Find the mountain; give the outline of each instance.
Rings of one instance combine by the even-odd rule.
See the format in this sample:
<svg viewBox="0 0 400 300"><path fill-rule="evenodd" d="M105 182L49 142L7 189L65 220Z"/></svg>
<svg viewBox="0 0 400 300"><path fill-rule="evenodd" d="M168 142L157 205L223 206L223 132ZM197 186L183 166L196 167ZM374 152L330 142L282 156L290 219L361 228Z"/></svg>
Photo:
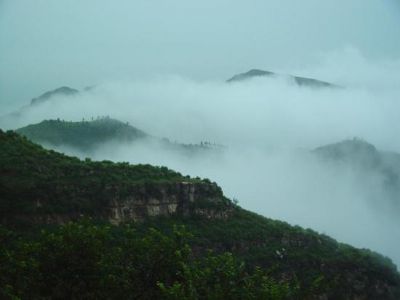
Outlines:
<svg viewBox="0 0 400 300"><path fill-rule="evenodd" d="M261 70L257 69L252 69L247 72L238 74L234 76L227 80L228 83L243 81L258 77L283 77L283 75L268 71ZM334 84L327 82L315 79L303 77L288 75L287 77L295 83L296 85L301 86L311 87L318 88L337 88L338 86Z"/></svg>
<svg viewBox="0 0 400 300"><path fill-rule="evenodd" d="M391 152L380 151L373 145L361 139L355 138L316 148L312 151L322 162L331 166L349 169L358 181L358 183L367 187L373 182L379 191L378 195L372 193L365 199L373 206L375 210L381 210L388 214L397 218L400 211L400 154Z"/></svg>
<svg viewBox="0 0 400 300"><path fill-rule="evenodd" d="M383 190L385 190L398 205L400 210L400 202L397 200L400 195L400 154L391 152L380 151L373 145L359 138L352 138L354 139L345 140L337 143L331 144L316 148L313 152L321 159L326 162L334 163L353 168L353 170L358 171L362 174L375 174L381 176L384 187Z"/></svg>
<svg viewBox="0 0 400 300"><path fill-rule="evenodd" d="M384 153L378 151L375 146L361 139L357 138L353 138L336 143L323 146L316 148L313 152L321 157L327 159L351 164L356 166L368 168L378 168L382 167L385 163Z"/></svg>
<svg viewBox="0 0 400 300"><path fill-rule="evenodd" d="M250 79L254 77L260 77L275 76L276 74L272 72L268 71L261 70L257 69L253 69L243 73L242 73L235 75L231 78L226 81L229 82L242 81Z"/></svg>
<svg viewBox="0 0 400 300"><path fill-rule="evenodd" d="M29 104L23 106L17 110L0 116L0 128L14 128L22 125L14 125L17 124L26 124L26 119L35 109L37 107L44 103L52 101L58 97L63 97L69 100L81 93L79 90L65 86L49 91L45 92L39 96L32 99ZM89 87L83 91L88 91L93 87Z"/></svg>
<svg viewBox="0 0 400 300"><path fill-rule="evenodd" d="M83 152L87 153L97 149L104 144L112 142L127 142L132 143L142 141L146 141L149 148L160 149L167 151L178 152L182 154L191 155L198 153L211 152L216 153L222 149L221 146L212 144L208 142L202 142L199 144L192 144L174 143L165 138L157 138L150 135L141 130L121 121L107 117L92 119L91 121L71 122L60 120L47 120L18 129L16 131L37 143L55 148L66 146L71 147Z"/></svg>
<svg viewBox="0 0 400 300"><path fill-rule="evenodd" d="M71 122L59 120L47 120L18 129L17 132L38 143L43 143L55 146L68 146L76 148L83 151L93 150L101 144L112 141L123 142L131 142L142 139L149 138L148 134L128 124L111 118L106 117L89 121L75 122Z"/></svg>
<svg viewBox="0 0 400 300"><path fill-rule="evenodd" d="M51 150L46 150L13 132L1 133L1 139L0 178L1 198L0 220L7 223L10 218L29 219L30 215L35 220L46 222L57 222L85 214L103 217L110 221L117 222L127 219L137 220L149 216L178 213L186 214L190 204L199 198L213 199L217 203L228 204L227 200L223 197L220 188L208 181L188 178L166 168L153 167L149 165L140 165L132 166L126 163L115 164L108 161L98 162L92 162L88 159L83 162L76 158L63 155Z"/></svg>
<svg viewBox="0 0 400 300"><path fill-rule="evenodd" d="M400 276L390 260L368 250L357 249L310 230L266 218L240 208L224 196L220 187L206 179L190 178L163 167L122 163L84 161L42 148L16 133L0 131L0 242L0 294L4 298L60 298L60 294L69 298L114 299L126 298L156 299L400 299Z"/></svg>
<svg viewBox="0 0 400 300"><path fill-rule="evenodd" d="M31 101L31 105L36 105L47 101L51 99L52 97L57 96L71 96L76 95L80 92L79 91L75 89L68 87L64 86L50 91L48 91L37 97L32 99Z"/></svg>

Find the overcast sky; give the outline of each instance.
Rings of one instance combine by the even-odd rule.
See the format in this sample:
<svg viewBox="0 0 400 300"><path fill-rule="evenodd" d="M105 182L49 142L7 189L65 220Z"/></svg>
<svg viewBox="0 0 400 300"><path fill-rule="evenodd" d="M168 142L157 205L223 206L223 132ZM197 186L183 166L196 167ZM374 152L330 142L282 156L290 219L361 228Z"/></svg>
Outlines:
<svg viewBox="0 0 400 300"><path fill-rule="evenodd" d="M200 1L178 0L120 0L116 1L92 0L0 0L0 109L4 111L18 107L42 92L64 85L78 88L111 80L153 77L162 74L175 74L197 80L225 79L236 73L255 68L288 72L314 65L323 54L352 46L370 60L400 59L400 3L396 0L236 0L206 0Z"/></svg>

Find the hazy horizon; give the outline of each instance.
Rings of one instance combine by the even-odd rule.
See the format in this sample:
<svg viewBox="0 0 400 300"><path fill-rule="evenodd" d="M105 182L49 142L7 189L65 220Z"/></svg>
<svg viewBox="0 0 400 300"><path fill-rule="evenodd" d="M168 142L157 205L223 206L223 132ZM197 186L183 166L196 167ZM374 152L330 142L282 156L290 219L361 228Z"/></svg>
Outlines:
<svg viewBox="0 0 400 300"><path fill-rule="evenodd" d="M197 81L224 80L235 74L256 68L286 73L315 76L328 81L338 80L338 75L319 70L321 65L328 63L332 56L343 57L347 49L354 49L369 62L376 64L400 60L400 3L395 0L376 1L354 0L327 1L309 0L300 2L276 0L229 1L225 0L194 2L181 0L163 1L150 1L144 0L111 2L103 0L65 0L55 1L43 0L27 1L1 0L0 6L0 103L5 112L12 111L43 92L65 85L80 88L91 85L120 80L153 79L159 76L175 75ZM355 77L367 75L353 70L343 61L343 65L336 65L337 69L344 68Z"/></svg>

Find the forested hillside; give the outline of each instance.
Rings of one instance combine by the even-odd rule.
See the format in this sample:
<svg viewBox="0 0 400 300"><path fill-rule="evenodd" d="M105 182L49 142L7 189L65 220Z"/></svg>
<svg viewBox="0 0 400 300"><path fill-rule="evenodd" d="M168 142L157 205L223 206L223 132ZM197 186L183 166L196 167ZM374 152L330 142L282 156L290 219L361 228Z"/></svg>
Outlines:
<svg viewBox="0 0 400 300"><path fill-rule="evenodd" d="M73 297L117 299L121 296L146 299L162 298L179 299L258 299L263 298L280 299L324 297L336 298L397 299L400 291L400 276L390 260L368 250L359 250L312 231L263 217L242 209L225 197L219 187L208 180L187 177L166 168L121 163L84 161L44 149L12 131L0 133L0 172L1 238L2 244L0 253L1 265L8 266L0 271L0 281L3 296L43 298Z"/></svg>

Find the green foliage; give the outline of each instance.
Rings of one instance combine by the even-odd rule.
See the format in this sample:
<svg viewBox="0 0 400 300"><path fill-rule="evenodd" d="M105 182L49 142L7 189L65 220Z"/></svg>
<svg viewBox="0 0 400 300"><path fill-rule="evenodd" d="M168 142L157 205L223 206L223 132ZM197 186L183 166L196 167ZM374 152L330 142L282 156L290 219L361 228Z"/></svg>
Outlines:
<svg viewBox="0 0 400 300"><path fill-rule="evenodd" d="M82 161L77 158L64 155L51 150L47 150L29 141L25 138L11 131L5 133L0 130L0 220L6 221L14 216L19 215L21 220L26 216L35 215L37 218L44 215L66 214L79 216L80 214L98 216L102 214L108 205L110 199L123 199L129 195L141 195L152 196L151 193L156 193L161 185L170 190L176 188L176 184L184 181L189 182L202 182L202 179L194 179L184 176L165 167L156 167L148 165L130 165L126 163L113 163L109 161L96 162L89 159ZM218 188L217 193L222 196L222 191Z"/></svg>
<svg viewBox="0 0 400 300"><path fill-rule="evenodd" d="M229 219L210 219L192 216L188 218L178 217L152 219L140 224L114 226L89 222L72 223L53 229L20 233L0 227L0 298L17 299L81 298L90 299L166 299L250 299L311 298L317 295L337 299L356 297L370 299L400 299L400 279L395 266L390 260L368 250L356 249L310 230L268 219L241 209L235 205ZM132 194L150 197L158 195L160 186L173 193L180 182L204 182L209 188L210 182L184 176L167 168L142 165L133 166L125 163L83 161L44 149L13 132L4 133L0 129L0 219L3 224L16 224L12 218L47 223L43 216L64 215L72 217L82 214L101 218L110 198L117 201ZM214 204L204 198L194 204L195 209L208 208ZM224 198L221 189L214 185L213 196ZM188 231L180 229L184 225Z"/></svg>
<svg viewBox="0 0 400 300"><path fill-rule="evenodd" d="M226 252L232 253L232 259L245 262L245 271L251 271L257 266L264 270L268 270L268 278L273 279L277 282L292 282L291 291L296 290L298 299L307 298L313 295L325 295L333 299L341 299L348 295L363 295L370 299L385 299L384 294L388 291L375 289L376 286L392 286L395 294L390 300L400 296L400 277L395 266L389 259L371 251L363 249L357 249L348 245L339 243L330 237L323 235L309 229L304 229L298 226L292 226L284 222L269 219L236 207L232 216L225 220L207 220L200 218L167 218L152 220L137 226L145 228L149 226L157 228L162 231L174 224L184 224L192 236L190 243L200 256L207 256L207 249L212 249L216 255L222 255ZM171 284L169 293L183 293L178 287Z"/></svg>
<svg viewBox="0 0 400 300"><path fill-rule="evenodd" d="M259 268L255 268L250 275L246 270L245 265L242 261L238 261L231 253L227 252L219 255L209 252L205 257L197 261L193 264L183 264L180 281L175 282L168 287L162 283L158 283L166 300L167 299L175 300L182 299L282 299L286 299L290 296L294 295L295 289L291 288L288 283L278 283Z"/></svg>
<svg viewBox="0 0 400 300"><path fill-rule="evenodd" d="M2 228L0 238L7 241L0 250L0 297L15 299L226 299L285 299L291 294L291 287L285 283L278 283L268 277L266 273L257 268L252 272L246 271L243 262L237 260L229 252L218 256L210 252L204 257L194 257L187 242L190 235L183 227L173 227L169 236L153 228L140 232L128 225L118 227L87 222L70 223L51 230L42 230L40 234L30 238L22 237L12 240L8 239L10 232Z"/></svg>
<svg viewBox="0 0 400 300"><path fill-rule="evenodd" d="M17 132L27 137L34 142L51 144L56 146L67 145L74 147L83 151L87 151L95 149L101 143L107 142L115 140L120 141L128 141L130 142L148 137L146 133L130 125L111 118L105 117L90 121L73 122L57 120L45 120L38 124L31 125L18 129Z"/></svg>
<svg viewBox="0 0 400 300"><path fill-rule="evenodd" d="M0 226L0 298L15 299L207 299L307 299L323 295L336 300L363 294L367 299L398 299L399 277L392 264L385 266L376 254L366 252L341 244L312 232L280 222L264 219L265 227L261 229L254 226L263 219L255 215L242 213L231 219L224 221L207 221L200 219L190 221L177 218L134 224L113 225L96 223L87 220L20 234ZM276 249L282 249L282 234L286 239L304 243L299 246L287 245L283 257L277 256ZM393 287L393 291L377 290L376 286ZM236 232L235 240L228 236L231 232ZM246 230L239 230L236 226L245 226ZM324 243L332 243L329 247Z"/></svg>
<svg viewBox="0 0 400 300"><path fill-rule="evenodd" d="M216 154L223 150L223 146L210 143L211 142L202 142L199 144L185 144L171 141L165 138L160 139L149 135L141 130L121 121L107 117L102 117L88 121L83 120L79 122L64 121L59 119L55 120L45 120L37 124L32 124L16 130L16 132L39 144L52 147L67 146L78 150L83 153L90 154L103 144L111 142L126 143L126 142L133 143L145 140L150 145L162 148L165 151L171 151L186 156L190 156L201 153Z"/></svg>

